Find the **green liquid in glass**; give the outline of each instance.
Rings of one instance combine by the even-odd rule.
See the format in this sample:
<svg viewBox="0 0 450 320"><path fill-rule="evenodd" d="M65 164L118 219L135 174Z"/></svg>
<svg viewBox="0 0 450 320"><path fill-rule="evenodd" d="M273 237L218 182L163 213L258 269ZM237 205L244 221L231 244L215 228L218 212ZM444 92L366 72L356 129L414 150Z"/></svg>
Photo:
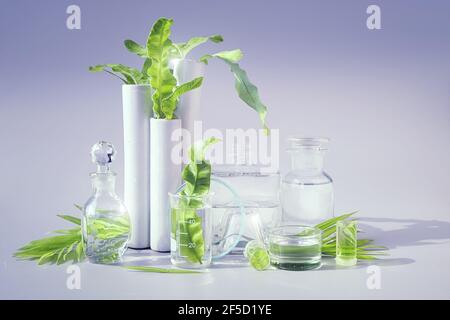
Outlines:
<svg viewBox="0 0 450 320"><path fill-rule="evenodd" d="M355 265L357 262L357 230L356 221L344 222L346 221L339 221L336 226L337 227L336 236L336 262L338 265L349 266Z"/></svg>
<svg viewBox="0 0 450 320"><path fill-rule="evenodd" d="M287 244L279 242L281 243L270 243L270 250L271 265L272 265L279 269L295 271L317 269L321 264L321 247L320 243Z"/></svg>

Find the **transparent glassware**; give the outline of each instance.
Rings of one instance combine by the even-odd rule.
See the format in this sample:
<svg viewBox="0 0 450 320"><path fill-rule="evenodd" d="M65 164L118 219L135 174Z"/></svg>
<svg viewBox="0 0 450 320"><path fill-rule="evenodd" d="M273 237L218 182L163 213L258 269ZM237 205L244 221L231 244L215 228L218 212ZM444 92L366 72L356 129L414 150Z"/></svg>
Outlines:
<svg viewBox="0 0 450 320"><path fill-rule="evenodd" d="M319 268L321 265L321 249L322 245L321 234L321 230L317 228L300 225L286 225L272 229L269 233L269 253L271 265L279 269L294 271L310 270Z"/></svg>
<svg viewBox="0 0 450 320"><path fill-rule="evenodd" d="M357 222L353 220L354 221L347 221L338 221L336 224L336 264L343 266L352 266L356 265L357 261Z"/></svg>
<svg viewBox="0 0 450 320"><path fill-rule="evenodd" d="M120 262L126 249L130 234L130 219L126 207L115 191L116 174L110 170L110 164L113 160L115 154L115 150L112 144L103 141L94 145L91 150L92 161L97 164L97 172L91 174L91 178L94 192L85 205L82 220L82 235L85 253L90 263L107 264L112 264Z"/></svg>
<svg viewBox="0 0 450 320"><path fill-rule="evenodd" d="M244 222L245 230L241 243L236 250L243 251L247 241L265 238L269 229L278 225L281 219L281 209L279 197L280 185L280 175L278 169L269 170L253 159L248 148L240 152L234 152L227 156L227 164L213 165L212 176L224 182L234 190L241 200L245 210L246 218ZM215 195L213 203L213 244L214 255L218 254L229 248L231 243L234 243L242 223L240 208L235 202L232 194L220 184L212 183L211 188Z"/></svg>
<svg viewBox="0 0 450 320"><path fill-rule="evenodd" d="M288 139L289 145L288 152L291 157L291 170L283 177L280 195L282 207L282 216L283 224L294 224L315 225L334 216L334 195L333 180L328 174L323 171L324 155L328 149L329 139L325 138L314 138L292 137Z"/></svg>
<svg viewBox="0 0 450 320"><path fill-rule="evenodd" d="M176 266L184 268L206 268L211 264L212 256L212 252L211 248L212 244L211 193L200 196L188 196L180 194L169 194L171 221L171 262Z"/></svg>

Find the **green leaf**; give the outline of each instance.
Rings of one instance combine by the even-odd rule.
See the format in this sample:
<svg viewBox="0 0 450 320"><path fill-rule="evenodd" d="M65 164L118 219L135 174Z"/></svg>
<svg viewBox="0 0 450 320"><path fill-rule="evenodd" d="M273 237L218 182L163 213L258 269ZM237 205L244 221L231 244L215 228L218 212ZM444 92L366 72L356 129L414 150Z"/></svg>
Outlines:
<svg viewBox="0 0 450 320"><path fill-rule="evenodd" d="M155 273L164 273L183 274L199 274L203 272L201 272L193 270L170 269L146 266L124 266L123 268L134 271L148 272Z"/></svg>
<svg viewBox="0 0 450 320"><path fill-rule="evenodd" d="M180 96L188 92L198 88L202 85L203 77L199 77L192 80L181 85L176 87L172 94L166 98L163 102L162 107L162 111L165 115L166 119L174 119L174 112L176 108L176 105Z"/></svg>
<svg viewBox="0 0 450 320"><path fill-rule="evenodd" d="M212 137L194 144L188 151L190 162L183 170L182 177L186 184L185 188L183 189L182 194L192 196L198 196L206 194L209 192L210 186L211 166L209 162L205 160L205 155L207 148L221 140L214 137Z"/></svg>
<svg viewBox="0 0 450 320"><path fill-rule="evenodd" d="M78 218L68 215L56 215L59 217L65 220L73 223L79 225L81 225L81 220L82 219Z"/></svg>
<svg viewBox="0 0 450 320"><path fill-rule="evenodd" d="M239 96L246 104L257 112L266 133L268 133L269 129L266 124L266 120L267 108L262 102L259 96L258 90L256 86L251 83L249 78L244 70L240 68L239 64L227 62L230 66L232 72L235 78L235 88Z"/></svg>
<svg viewBox="0 0 450 320"><path fill-rule="evenodd" d="M337 217L327 220L315 226L317 228L322 229L320 230L325 230L330 227L333 226L335 226L338 221L345 220L349 218L353 215L357 213L359 211L357 211L350 213L341 215Z"/></svg>
<svg viewBox="0 0 450 320"><path fill-rule="evenodd" d="M137 84L141 83L141 82L144 77L140 71L136 69L119 64L106 64L102 65L98 65L89 67L89 71L94 72L104 71L112 75L117 77L127 84Z"/></svg>
<svg viewBox="0 0 450 320"><path fill-rule="evenodd" d="M77 245L75 250L76 256L76 261L79 262L83 260L84 258L84 246L82 241L80 241Z"/></svg>
<svg viewBox="0 0 450 320"><path fill-rule="evenodd" d="M205 250L205 245L203 235L202 222L202 218L196 214L196 208L182 208L178 209L171 209L176 211L175 216L179 218L175 223L178 223L178 227L180 232L178 241L179 241L180 254L190 262L202 264L202 260ZM191 202L188 206L192 206Z"/></svg>
<svg viewBox="0 0 450 320"><path fill-rule="evenodd" d="M190 39L185 43L179 43L175 45L177 49L178 53L174 56L176 57L184 59L188 54L191 51L198 46L208 41L209 40L214 43L218 43L223 42L223 37L220 35L211 35L213 36L201 37L194 37Z"/></svg>
<svg viewBox="0 0 450 320"><path fill-rule="evenodd" d="M232 63L237 63L243 58L243 54L241 50L240 49L236 49L234 50L228 51L224 51L213 54L209 54L202 56L199 60L204 63L208 64L210 59L213 58L220 58L227 62Z"/></svg>
<svg viewBox="0 0 450 320"><path fill-rule="evenodd" d="M141 71L143 75L147 75L147 79L148 77L148 73L150 66L151 68L152 60L148 58L147 59L146 58L142 67L142 71Z"/></svg>
<svg viewBox="0 0 450 320"><path fill-rule="evenodd" d="M67 215L57 215L60 217L75 224L76 228L52 231L55 235L32 241L17 250L12 256L20 260L37 260L39 265L46 264L62 264L68 262L76 263L85 260L84 245L82 241L81 228L81 222L79 218ZM98 238L104 240L114 239L118 241L113 245L123 246L127 239L130 227L129 219L120 217L112 219L102 218L94 220L92 224L86 226L91 232L95 232ZM80 206L75 205L78 209L83 210Z"/></svg>
<svg viewBox="0 0 450 320"><path fill-rule="evenodd" d="M321 248L322 252L322 255L336 257L336 223L339 221L350 220L357 211L348 214L344 214L340 216L327 220L321 223L314 226L322 230L322 235L323 243ZM382 246L372 245L373 240L367 239L359 239L356 241L357 247L357 259L364 260L372 260L377 259L378 256L387 254L383 251L387 250L387 248Z"/></svg>
<svg viewBox="0 0 450 320"><path fill-rule="evenodd" d="M180 208L173 208L171 213L172 221L172 226L176 226L180 229L179 241L178 245L182 255L192 263L202 263L205 247L202 226L202 219L197 213L196 208L202 207L201 196L207 194L210 188L211 166L209 162L205 160L205 152L211 145L219 141L216 137L212 137L196 143L189 150L190 163L183 169L182 177L185 182L185 187L181 192L182 195L187 196L187 200L180 203ZM172 233L175 233L176 228L172 228Z"/></svg>
<svg viewBox="0 0 450 320"><path fill-rule="evenodd" d="M131 52L136 54L141 57L146 58L147 58L147 49L134 41L127 39L129 40L125 40L124 43L125 47Z"/></svg>
<svg viewBox="0 0 450 320"><path fill-rule="evenodd" d="M212 57L218 58L228 64L235 79L235 88L241 100L247 104L251 108L257 112L266 134L269 134L269 128L267 127L266 120L267 108L260 99L258 89L250 80L245 70L242 69L237 62L242 58L242 54L240 50L232 50L205 56L200 59L206 63Z"/></svg>
<svg viewBox="0 0 450 320"><path fill-rule="evenodd" d="M154 92L152 97L154 114L156 118L164 118L163 109L167 110L168 108L162 106L164 100L171 95L176 86L177 82L169 67L169 56L172 45L171 41L169 38L173 21L172 19L160 18L155 23L153 26L147 41L147 55L153 61L148 71L148 73L151 78L150 82Z"/></svg>

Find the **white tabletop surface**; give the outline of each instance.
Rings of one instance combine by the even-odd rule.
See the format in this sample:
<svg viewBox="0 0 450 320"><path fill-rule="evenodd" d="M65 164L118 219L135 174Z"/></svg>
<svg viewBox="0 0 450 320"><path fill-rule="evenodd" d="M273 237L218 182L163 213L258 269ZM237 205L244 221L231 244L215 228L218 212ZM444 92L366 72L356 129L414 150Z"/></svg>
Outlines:
<svg viewBox="0 0 450 320"><path fill-rule="evenodd" d="M450 299L450 283L448 275L450 268L450 221L435 220L387 219L378 218L363 222L367 237L377 239L376 243L387 245L391 248L388 257L372 263L360 264L352 268L337 268L332 260L325 260L322 269L313 271L295 272L275 270L259 272L247 266L241 257L229 257L217 263L203 274L159 274L128 271L119 267L96 265L85 263L80 264L80 289L68 289L66 283L69 276L67 269L68 265L39 267L33 262L19 262L9 257L2 256L0 298L7 299L23 298L28 299L160 299L410 299L414 298L433 299ZM169 256L148 251L133 251L129 250L125 259L127 264L170 267ZM368 279L374 275L374 270L380 274L379 289L367 285ZM368 268L369 265L377 265L379 269Z"/></svg>

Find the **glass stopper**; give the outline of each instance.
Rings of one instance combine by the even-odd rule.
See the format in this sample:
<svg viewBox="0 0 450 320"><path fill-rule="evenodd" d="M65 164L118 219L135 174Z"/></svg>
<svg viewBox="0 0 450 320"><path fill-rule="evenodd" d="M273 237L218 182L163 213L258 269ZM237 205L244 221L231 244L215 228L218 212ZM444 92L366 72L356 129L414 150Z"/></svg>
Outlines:
<svg viewBox="0 0 450 320"><path fill-rule="evenodd" d="M114 159L116 151L114 147L111 143L104 141L100 141L92 146L91 151L91 158L93 163L97 164L97 172L104 173L110 171L110 165Z"/></svg>

